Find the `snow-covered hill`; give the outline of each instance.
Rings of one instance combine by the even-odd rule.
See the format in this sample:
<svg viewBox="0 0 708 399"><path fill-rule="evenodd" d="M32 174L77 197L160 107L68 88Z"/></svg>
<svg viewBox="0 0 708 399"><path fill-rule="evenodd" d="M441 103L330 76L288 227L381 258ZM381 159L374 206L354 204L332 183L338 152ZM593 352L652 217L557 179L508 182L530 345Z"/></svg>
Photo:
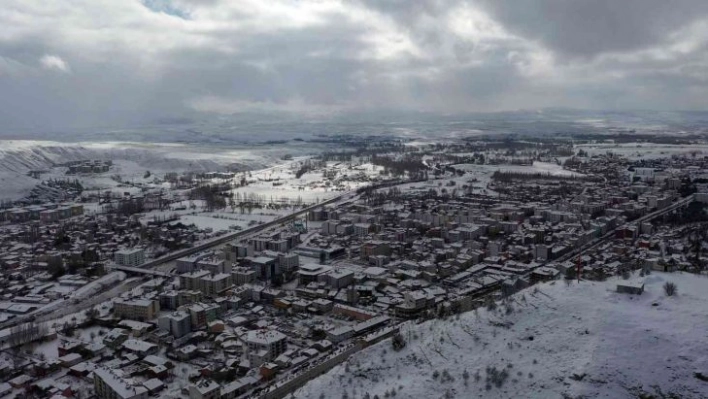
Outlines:
<svg viewBox="0 0 708 399"><path fill-rule="evenodd" d="M394 352L388 340L359 352L343 364L308 384L295 393L295 398L387 398L479 398L708 398L708 382L697 377L708 373L708 278L685 274L654 273L646 278L646 291L640 296L615 293L616 284L622 280L612 279L605 282L586 282L567 284L563 281L538 285L514 295L508 304L500 303L495 310L481 309L451 318L404 326L402 330L409 343L402 351ZM665 297L662 286L666 280L678 284L678 296Z"/></svg>
<svg viewBox="0 0 708 399"><path fill-rule="evenodd" d="M66 143L43 141L0 141L0 185L3 189L0 193L0 199L16 199L28 193L40 181L26 175L31 170L49 170L55 165L73 161L92 159L122 161L124 166L134 164L143 174L146 169L158 173L174 171L218 171L228 167L239 169L256 169L265 167L278 158L267 153L258 153L248 149L238 149L232 150L174 144L118 143Z"/></svg>
<svg viewBox="0 0 708 399"><path fill-rule="evenodd" d="M222 167L222 163L215 161L213 152L203 154L197 149L174 145L154 144L150 145L125 143L81 143L73 144L53 142L19 141L2 141L0 147L0 171L25 173L27 170L48 168L56 164L89 159L102 159L134 161L146 167L155 167L163 169L192 167L196 170L211 170Z"/></svg>

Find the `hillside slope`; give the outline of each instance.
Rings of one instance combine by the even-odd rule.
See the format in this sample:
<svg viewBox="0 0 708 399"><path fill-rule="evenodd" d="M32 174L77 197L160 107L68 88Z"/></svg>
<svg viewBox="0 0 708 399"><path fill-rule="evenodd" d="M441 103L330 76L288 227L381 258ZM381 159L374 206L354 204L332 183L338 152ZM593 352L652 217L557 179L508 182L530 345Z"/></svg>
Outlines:
<svg viewBox="0 0 708 399"><path fill-rule="evenodd" d="M227 166L234 170L246 170L262 168L270 164L276 157L263 152L257 153L243 149L237 150L217 150L207 147L198 147L175 144L123 143L63 143L43 141L0 141L0 186L4 187L0 195L0 200L17 199L29 193L40 181L27 175L30 170L38 170L51 171L53 166L67 162L91 159L111 160L118 166L122 164L123 168L114 168L104 176L129 172L131 168L138 170L137 175L143 175L146 169L158 173L189 171L215 171L224 170ZM41 178L65 178L63 171L54 170L53 173L43 174ZM80 179L91 185L91 175Z"/></svg>
<svg viewBox="0 0 708 399"><path fill-rule="evenodd" d="M570 286L561 281L538 285L513 295L510 307L502 303L494 310L481 309L452 318L405 326L402 331L409 344L402 350L394 353L388 340L357 353L345 363L308 384L293 395L298 398L339 398L392 397L411 398L634 398L643 393L657 397L708 398L708 383L696 377L696 371L708 376L708 279L687 274L668 274L654 273L646 278L646 291L640 296L615 293L617 279L600 282L573 282ZM678 286L678 296L666 297L662 288L665 281L674 281ZM679 396L662 396L671 393Z"/></svg>

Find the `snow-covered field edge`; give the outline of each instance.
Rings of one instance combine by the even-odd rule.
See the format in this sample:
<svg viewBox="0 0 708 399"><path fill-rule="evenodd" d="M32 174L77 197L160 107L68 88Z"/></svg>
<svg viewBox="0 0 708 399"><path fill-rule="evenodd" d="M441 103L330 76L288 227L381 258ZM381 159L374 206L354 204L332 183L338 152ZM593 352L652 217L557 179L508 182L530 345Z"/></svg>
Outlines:
<svg viewBox="0 0 708 399"><path fill-rule="evenodd" d="M708 349L705 344L708 314L705 304L708 297L708 279L688 274L670 274L656 273L646 277L644 294L639 296L616 293L616 285L623 280L611 279L605 282L554 282L537 285L512 296L495 307L483 308L443 320L432 320L421 324L407 323L401 329L409 344L397 353L388 340L363 350L326 374L312 381L292 395L296 398L460 398L653 398L705 398L708 393L708 383L697 377L708 374ZM662 287L665 281L672 281L680 287L678 296L666 297Z"/></svg>

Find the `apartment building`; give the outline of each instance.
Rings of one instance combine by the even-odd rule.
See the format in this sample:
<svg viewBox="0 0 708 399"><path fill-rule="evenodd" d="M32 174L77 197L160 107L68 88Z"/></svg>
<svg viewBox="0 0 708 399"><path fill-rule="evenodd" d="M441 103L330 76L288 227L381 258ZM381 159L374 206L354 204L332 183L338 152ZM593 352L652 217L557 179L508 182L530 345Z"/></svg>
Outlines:
<svg viewBox="0 0 708 399"><path fill-rule="evenodd" d="M286 350L286 336L278 331L270 330L257 330L255 331L250 331L242 338L246 346L246 354L252 366L260 365L266 362L272 361Z"/></svg>
<svg viewBox="0 0 708 399"><path fill-rule="evenodd" d="M119 370L113 370L102 367L98 367L93 371L94 377L94 381L95 395L101 399L147 399L149 395L148 389L141 385L135 385L121 377Z"/></svg>
<svg viewBox="0 0 708 399"><path fill-rule="evenodd" d="M167 331L176 338L179 338L191 332L191 317L189 313L182 311L174 311L176 312L161 316L158 321L159 328L162 330Z"/></svg>
<svg viewBox="0 0 708 399"><path fill-rule="evenodd" d="M138 248L134 248L132 249L123 249L115 252L114 259L116 263L122 266L137 267L145 263L145 253L144 249Z"/></svg>
<svg viewBox="0 0 708 399"><path fill-rule="evenodd" d="M159 301L151 299L133 299L129 300L123 299L118 299L114 304L114 316L118 318L123 318L132 320L143 321L152 320L158 315L160 308Z"/></svg>

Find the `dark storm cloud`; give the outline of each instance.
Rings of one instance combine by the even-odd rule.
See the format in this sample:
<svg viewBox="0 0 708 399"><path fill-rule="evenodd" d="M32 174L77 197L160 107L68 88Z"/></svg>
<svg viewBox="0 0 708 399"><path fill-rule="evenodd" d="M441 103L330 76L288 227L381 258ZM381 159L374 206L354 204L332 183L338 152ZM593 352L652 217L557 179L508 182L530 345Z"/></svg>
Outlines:
<svg viewBox="0 0 708 399"><path fill-rule="evenodd" d="M524 37L541 41L559 54L572 57L579 56L593 56L607 52L621 52L632 51L650 47L666 42L670 35L678 30L706 17L708 10L708 2L703 0L594 0L590 1L534 0L480 0L478 4L512 32Z"/></svg>
<svg viewBox="0 0 708 399"><path fill-rule="evenodd" d="M0 125L30 127L132 124L177 117L198 117L215 113L228 114L252 110L321 115L371 110L416 110L445 113L562 106L613 108L703 109L708 101L706 75L708 67L708 2L684 0L665 2L654 0L587 0L565 1L539 0L484 0L476 1L438 0L280 1L244 0L237 3L219 0L68 0L60 2L9 0L0 10Z"/></svg>

